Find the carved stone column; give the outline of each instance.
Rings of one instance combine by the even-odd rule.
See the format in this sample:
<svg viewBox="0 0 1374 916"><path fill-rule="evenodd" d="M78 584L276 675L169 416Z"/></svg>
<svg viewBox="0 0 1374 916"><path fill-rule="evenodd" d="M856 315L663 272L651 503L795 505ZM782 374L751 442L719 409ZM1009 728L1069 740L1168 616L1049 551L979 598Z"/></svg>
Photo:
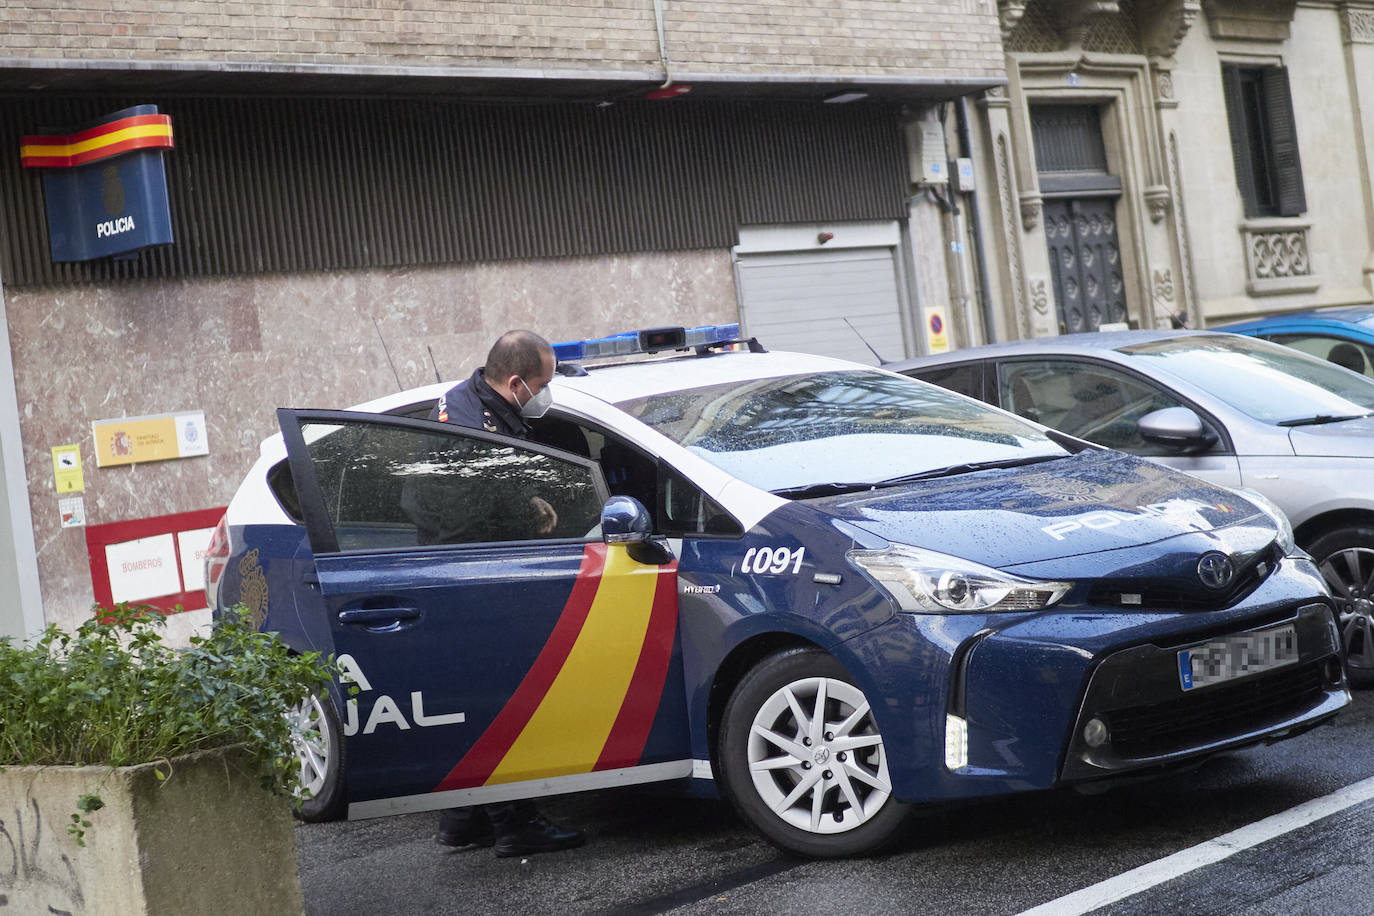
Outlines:
<svg viewBox="0 0 1374 916"><path fill-rule="evenodd" d="M1191 327L1201 327L1192 266L1192 257L1180 171L1178 146L1179 118L1173 75L1174 55L1201 12L1201 0L1140 0L1136 7L1137 25L1150 61L1151 85L1158 141L1162 146L1163 171L1160 183L1144 189L1143 195L1154 229L1147 233L1150 309L1150 317L1156 327L1167 327L1174 318L1185 320Z"/></svg>
<svg viewBox="0 0 1374 916"><path fill-rule="evenodd" d="M1343 3L1340 12L1347 70L1353 77L1350 89L1360 166L1360 178L1370 250L1362 267L1365 288L1374 294L1374 203L1370 200L1374 191L1374 87L1374 3Z"/></svg>
<svg viewBox="0 0 1374 916"><path fill-rule="evenodd" d="M1000 276L1008 326L1014 328L1017 338L1052 335L1056 326L1052 293L1042 290L1037 300L1032 303L1026 275L1026 236L1022 226L1021 193L1018 181L1010 119L1010 101L1001 90L992 90L978 103L986 119L991 147L993 176L996 190L989 196L997 203L996 240L1002 256L989 258L990 263L1001 265Z"/></svg>

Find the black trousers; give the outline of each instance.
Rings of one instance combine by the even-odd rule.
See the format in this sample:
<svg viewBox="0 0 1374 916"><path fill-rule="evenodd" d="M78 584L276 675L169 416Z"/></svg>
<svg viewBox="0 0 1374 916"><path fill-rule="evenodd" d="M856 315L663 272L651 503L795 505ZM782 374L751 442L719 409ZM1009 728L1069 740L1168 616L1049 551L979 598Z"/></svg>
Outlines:
<svg viewBox="0 0 1374 916"><path fill-rule="evenodd" d="M533 800L523 799L516 801L458 808L444 809L441 813L441 830L451 833L463 834L484 832L483 828L488 822L497 837L512 835L539 813Z"/></svg>

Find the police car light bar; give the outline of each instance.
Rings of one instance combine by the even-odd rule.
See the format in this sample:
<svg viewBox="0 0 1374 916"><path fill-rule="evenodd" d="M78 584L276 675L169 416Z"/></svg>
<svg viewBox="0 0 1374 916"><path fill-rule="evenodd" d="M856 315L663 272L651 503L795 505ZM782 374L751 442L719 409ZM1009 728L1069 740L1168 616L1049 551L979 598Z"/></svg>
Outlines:
<svg viewBox="0 0 1374 916"><path fill-rule="evenodd" d="M704 326L691 328L673 327L652 328L634 332L628 332L597 339L556 343L553 347L557 361L581 360L654 353L670 350L683 350L738 340L739 324Z"/></svg>

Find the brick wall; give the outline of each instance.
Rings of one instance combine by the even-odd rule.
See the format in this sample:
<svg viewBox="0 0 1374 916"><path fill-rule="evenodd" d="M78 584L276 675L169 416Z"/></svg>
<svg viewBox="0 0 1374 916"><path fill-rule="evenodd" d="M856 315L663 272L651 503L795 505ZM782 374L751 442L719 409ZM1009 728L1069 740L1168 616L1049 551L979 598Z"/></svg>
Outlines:
<svg viewBox="0 0 1374 916"><path fill-rule="evenodd" d="M653 0L547 0L538 4L507 0L295 0L291 2L225 2L213 0L0 0L0 62L60 58L116 61L223 62L360 67L460 67L657 72L660 66ZM662 0L669 57L676 72L700 74L825 72L860 75L982 76L1001 73L1002 59L995 0Z"/></svg>

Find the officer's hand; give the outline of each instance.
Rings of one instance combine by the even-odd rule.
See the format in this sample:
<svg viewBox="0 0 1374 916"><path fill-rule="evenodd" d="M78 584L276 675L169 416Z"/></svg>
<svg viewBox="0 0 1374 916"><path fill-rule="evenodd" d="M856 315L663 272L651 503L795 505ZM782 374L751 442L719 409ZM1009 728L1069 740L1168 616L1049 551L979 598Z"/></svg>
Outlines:
<svg viewBox="0 0 1374 916"><path fill-rule="evenodd" d="M550 534L557 525L557 513L548 502L539 496L532 496L529 503L535 514L535 524L538 534Z"/></svg>

